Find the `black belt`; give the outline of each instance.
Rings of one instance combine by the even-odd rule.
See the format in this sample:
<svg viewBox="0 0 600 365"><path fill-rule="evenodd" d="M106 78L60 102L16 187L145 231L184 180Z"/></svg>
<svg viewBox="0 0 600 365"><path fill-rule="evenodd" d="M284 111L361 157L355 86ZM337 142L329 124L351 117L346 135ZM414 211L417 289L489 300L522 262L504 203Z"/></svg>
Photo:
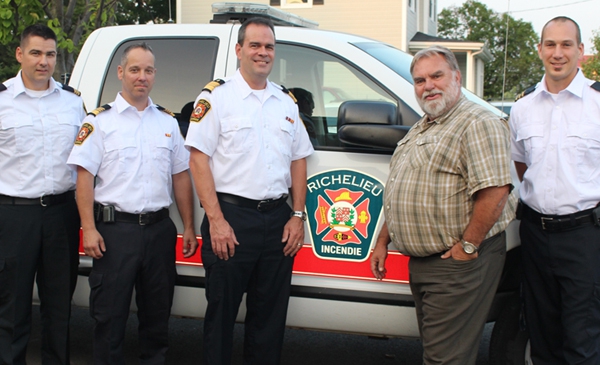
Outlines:
<svg viewBox="0 0 600 365"><path fill-rule="evenodd" d="M584 224L592 223L599 224L594 221L592 212L597 208L593 208L567 215L547 215L539 213L520 201L522 212L522 218L540 226L543 230L551 232L558 232L572 229Z"/></svg>
<svg viewBox="0 0 600 365"><path fill-rule="evenodd" d="M133 223L141 225L151 225L163 220L169 217L169 210L166 208L161 209L161 210L154 212L136 214L128 213L124 212L114 211L114 222ZM94 204L94 210L95 216L97 221L103 221L101 211L104 207L100 204Z"/></svg>
<svg viewBox="0 0 600 365"><path fill-rule="evenodd" d="M284 202L286 201L288 196L285 193L282 197L274 199L256 200L249 199L235 195L224 193L217 193L218 199L224 202L232 204L238 206L246 208L255 209L261 212L269 211L276 208Z"/></svg>
<svg viewBox="0 0 600 365"><path fill-rule="evenodd" d="M39 205L45 207L64 203L69 200L74 198L74 191L68 191L62 194L52 195L45 195L38 198L29 198L13 197L0 194L0 205Z"/></svg>

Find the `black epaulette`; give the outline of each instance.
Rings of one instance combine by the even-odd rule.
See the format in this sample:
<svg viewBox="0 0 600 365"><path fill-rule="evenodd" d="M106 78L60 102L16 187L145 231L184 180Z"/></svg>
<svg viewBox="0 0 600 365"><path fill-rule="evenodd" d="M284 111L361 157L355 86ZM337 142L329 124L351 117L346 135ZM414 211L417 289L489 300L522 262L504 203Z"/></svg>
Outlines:
<svg viewBox="0 0 600 365"><path fill-rule="evenodd" d="M296 102L297 104L297 100L291 91L288 90L285 86L281 85L280 85L282 89L283 92L291 97L295 104Z"/></svg>
<svg viewBox="0 0 600 365"><path fill-rule="evenodd" d="M515 102L527 95L531 93L535 90L537 85L535 85L528 88L524 91L516 96L515 101Z"/></svg>
<svg viewBox="0 0 600 365"><path fill-rule="evenodd" d="M0 83L0 92L7 90L7 87L2 83Z"/></svg>
<svg viewBox="0 0 600 365"><path fill-rule="evenodd" d="M589 86L593 89L599 92L600 92L600 82L597 81L595 82L591 85Z"/></svg>
<svg viewBox="0 0 600 365"><path fill-rule="evenodd" d="M88 113L87 115L93 115L94 117L101 113L102 112L111 109L111 107L109 104L105 104Z"/></svg>
<svg viewBox="0 0 600 365"><path fill-rule="evenodd" d="M221 79L217 79L208 83L202 90L203 91L207 91L210 93L217 87L225 83L225 81Z"/></svg>
<svg viewBox="0 0 600 365"><path fill-rule="evenodd" d="M157 109L160 111L164 112L168 114L172 117L175 117L175 114L171 111L168 109L161 106L157 104L156 105Z"/></svg>
<svg viewBox="0 0 600 365"><path fill-rule="evenodd" d="M67 85L62 84L62 89L69 92L73 93L78 96L81 96L81 92L75 89L74 88Z"/></svg>

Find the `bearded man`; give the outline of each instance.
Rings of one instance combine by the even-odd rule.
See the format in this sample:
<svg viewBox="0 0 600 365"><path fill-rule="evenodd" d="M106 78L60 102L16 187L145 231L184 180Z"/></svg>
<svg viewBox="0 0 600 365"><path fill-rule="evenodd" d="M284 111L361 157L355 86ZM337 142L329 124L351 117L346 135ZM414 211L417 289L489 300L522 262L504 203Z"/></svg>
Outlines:
<svg viewBox="0 0 600 365"><path fill-rule="evenodd" d="M410 67L416 96L425 115L398 144L391 161L390 172L384 195L385 221L371 258L371 270L378 280L384 279L388 244L392 241L403 254L410 256L409 266L411 291L414 297L420 333L424 349L423 364L475 364L479 342L499 281L504 262L506 241L504 230L513 218L516 202L511 183L509 130L505 121L483 107L467 100L461 91L461 76L455 56L447 48L436 46L417 52Z"/></svg>

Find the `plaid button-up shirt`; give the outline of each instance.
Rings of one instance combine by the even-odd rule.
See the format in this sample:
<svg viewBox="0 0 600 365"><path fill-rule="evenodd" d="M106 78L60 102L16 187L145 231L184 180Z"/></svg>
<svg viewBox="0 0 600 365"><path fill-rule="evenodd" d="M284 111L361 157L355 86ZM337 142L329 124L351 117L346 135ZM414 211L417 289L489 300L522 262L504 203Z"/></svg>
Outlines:
<svg viewBox="0 0 600 365"><path fill-rule="evenodd" d="M471 218L476 192L484 188L511 185L509 129L506 122L483 107L471 102L462 94L456 105L444 115L431 122L427 116L423 117L398 144L390 164L390 171L384 195L384 212L391 239L401 252L407 255L423 257L446 251L461 237ZM514 217L516 202L515 193L511 191L508 201L499 219L487 234L486 239L503 231Z"/></svg>

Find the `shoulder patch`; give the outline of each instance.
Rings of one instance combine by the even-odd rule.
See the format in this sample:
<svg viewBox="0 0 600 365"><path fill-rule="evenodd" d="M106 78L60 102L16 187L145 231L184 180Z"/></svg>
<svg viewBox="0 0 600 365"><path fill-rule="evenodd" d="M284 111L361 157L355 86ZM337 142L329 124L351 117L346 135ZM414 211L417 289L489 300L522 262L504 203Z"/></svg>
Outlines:
<svg viewBox="0 0 600 365"><path fill-rule="evenodd" d="M91 135L94 130L94 128L91 124L86 122L82 125L74 143L76 145L80 145Z"/></svg>
<svg viewBox="0 0 600 365"><path fill-rule="evenodd" d="M208 83L202 90L203 91L207 91L210 93L217 87L224 84L225 82L225 81L221 79L217 79Z"/></svg>
<svg viewBox="0 0 600 365"><path fill-rule="evenodd" d="M157 104L156 105L157 109L160 111L164 112L168 114L172 117L175 117L175 114L171 111L168 109L161 106Z"/></svg>
<svg viewBox="0 0 600 365"><path fill-rule="evenodd" d="M524 91L516 96L515 101L515 102L527 95L531 93L535 90L537 85L534 85L528 88Z"/></svg>
<svg viewBox="0 0 600 365"><path fill-rule="evenodd" d="M600 92L600 82L597 81L595 82L591 85L590 85L592 89L596 90L596 91Z"/></svg>
<svg viewBox="0 0 600 365"><path fill-rule="evenodd" d="M68 91L75 94L75 95L80 96L81 96L81 92L67 85L64 85L63 83L62 88L63 90Z"/></svg>
<svg viewBox="0 0 600 365"><path fill-rule="evenodd" d="M289 95L296 104L297 102L297 100L291 91L288 90L285 86L281 85L280 85L282 89L282 92Z"/></svg>
<svg viewBox="0 0 600 365"><path fill-rule="evenodd" d="M7 90L7 87L2 83L0 83L0 92Z"/></svg>
<svg viewBox="0 0 600 365"><path fill-rule="evenodd" d="M102 112L111 109L111 107L109 104L105 104L88 113L87 115L93 115L94 117L101 113Z"/></svg>
<svg viewBox="0 0 600 365"><path fill-rule="evenodd" d="M211 105L209 101L205 99L200 99L197 103L190 117L190 122L198 123L207 114L211 108Z"/></svg>

